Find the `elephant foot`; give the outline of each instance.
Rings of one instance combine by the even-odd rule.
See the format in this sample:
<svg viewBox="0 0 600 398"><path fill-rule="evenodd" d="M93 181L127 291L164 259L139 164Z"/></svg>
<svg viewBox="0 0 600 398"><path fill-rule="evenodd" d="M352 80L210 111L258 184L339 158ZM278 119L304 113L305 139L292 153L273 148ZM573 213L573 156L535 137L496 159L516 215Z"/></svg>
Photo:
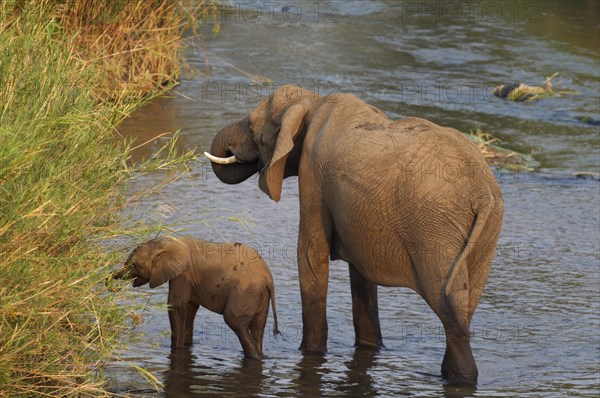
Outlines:
<svg viewBox="0 0 600 398"><path fill-rule="evenodd" d="M306 354L324 354L327 352L327 348L326 343L324 344L316 344L314 343L312 344L303 340L299 348L299 350Z"/></svg>
<svg viewBox="0 0 600 398"><path fill-rule="evenodd" d="M191 345L192 347L192 341L184 341L186 340L172 338L171 341L171 348L189 348Z"/></svg>
<svg viewBox="0 0 600 398"><path fill-rule="evenodd" d="M246 352L244 350L244 357L245 359L256 360L261 360L263 357L264 356L260 353L256 351Z"/></svg>
<svg viewBox="0 0 600 398"><path fill-rule="evenodd" d="M477 384L478 372L476 364L473 356L468 337L458 337L460 338L447 339L447 345L446 350L442 364L441 369L442 376L452 385L458 384L474 386Z"/></svg>
<svg viewBox="0 0 600 398"><path fill-rule="evenodd" d="M328 326L326 321L309 326L305 324L303 330L303 336L301 344L299 348L302 352L307 353L327 353Z"/></svg>
<svg viewBox="0 0 600 398"><path fill-rule="evenodd" d="M327 341L326 334L324 339L322 338L311 338L304 336L299 349L304 353L308 353L323 354L327 352Z"/></svg>
<svg viewBox="0 0 600 398"><path fill-rule="evenodd" d="M371 323L362 323L355 318L354 322L355 330L355 341L354 346L357 347L373 348L376 349L384 347L378 320L375 328Z"/></svg>
<svg viewBox="0 0 600 398"><path fill-rule="evenodd" d="M258 348L254 341L250 338L244 335L240 340L243 350L245 359L250 359L259 360L263 358L262 351L258 349Z"/></svg>
<svg viewBox="0 0 600 398"><path fill-rule="evenodd" d="M372 349L377 350L385 347L382 341L375 338L368 338L364 340L362 339L356 338L354 346L358 348Z"/></svg>

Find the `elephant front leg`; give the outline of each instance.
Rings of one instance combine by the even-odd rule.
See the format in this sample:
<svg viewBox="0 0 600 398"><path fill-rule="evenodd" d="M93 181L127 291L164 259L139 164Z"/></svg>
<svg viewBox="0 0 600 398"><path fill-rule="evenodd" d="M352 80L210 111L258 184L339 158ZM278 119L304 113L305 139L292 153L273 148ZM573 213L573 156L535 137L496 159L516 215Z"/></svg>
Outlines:
<svg viewBox="0 0 600 398"><path fill-rule="evenodd" d="M171 330L171 347L178 348L186 346L186 331L188 328L187 320L188 308L188 304L182 304L178 305L171 305L169 308L169 318Z"/></svg>
<svg viewBox="0 0 600 398"><path fill-rule="evenodd" d="M195 316L199 307L197 305L190 303L184 303L170 306L169 311L169 317L171 329L171 341L172 347L184 347L192 344L193 338L193 329Z"/></svg>
<svg viewBox="0 0 600 398"><path fill-rule="evenodd" d="M328 261L329 251L329 246L322 242L319 244L307 244L303 243L302 238L298 248L298 255L299 275L302 305L303 335L302 341L300 349L305 352L315 352L324 353L327 349L328 327L326 317L326 308L329 265Z"/></svg>
<svg viewBox="0 0 600 398"><path fill-rule="evenodd" d="M169 292L168 301L169 307L168 311L171 330L171 343L172 347L183 347L190 344L193 330L193 324L195 312L196 312L190 303L191 287L186 283L185 279L179 277L169 282Z"/></svg>
<svg viewBox="0 0 600 398"><path fill-rule="evenodd" d="M377 285L365 279L357 270L353 264L349 264L349 268L352 299L353 320L355 332L355 346L375 347L379 347L383 346L378 309Z"/></svg>
<svg viewBox="0 0 600 398"><path fill-rule="evenodd" d="M191 345L193 341L193 332L194 322L199 305L190 302L187 306L187 313L186 317L185 326L184 345Z"/></svg>

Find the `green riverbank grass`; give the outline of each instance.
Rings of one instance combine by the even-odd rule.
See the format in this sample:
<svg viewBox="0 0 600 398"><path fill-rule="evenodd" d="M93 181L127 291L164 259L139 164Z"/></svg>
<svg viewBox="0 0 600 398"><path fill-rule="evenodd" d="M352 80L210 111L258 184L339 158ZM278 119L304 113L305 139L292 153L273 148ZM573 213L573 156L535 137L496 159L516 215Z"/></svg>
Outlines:
<svg viewBox="0 0 600 398"><path fill-rule="evenodd" d="M113 138L114 125L143 102L140 98L99 103L96 91L103 83L98 64L82 58L78 51L78 32L66 31L49 6L57 2L35 1L0 2L0 397L54 396L58 397L107 396L106 383L99 370L125 342L122 337L128 334L131 321L131 307L121 305L127 301L126 293L110 292L104 283L110 271L123 254L105 250L100 243L105 239L134 234L140 231L123 231L119 213L125 203L125 187L136 171L127 165L128 147ZM176 159L172 151L163 159L154 158L146 167L172 170L168 178L173 178L180 166L191 158L191 153Z"/></svg>

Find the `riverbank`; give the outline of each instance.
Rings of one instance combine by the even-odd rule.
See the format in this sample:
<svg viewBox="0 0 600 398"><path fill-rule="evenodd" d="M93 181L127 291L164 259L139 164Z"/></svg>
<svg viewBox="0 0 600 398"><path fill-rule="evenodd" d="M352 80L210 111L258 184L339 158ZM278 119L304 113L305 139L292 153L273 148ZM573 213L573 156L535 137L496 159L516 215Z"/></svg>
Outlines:
<svg viewBox="0 0 600 398"><path fill-rule="evenodd" d="M119 214L126 202L125 193L128 181L138 172L154 168L168 169L166 180L173 180L192 157L191 153L175 155L173 142L157 157L142 166L128 166L129 145L114 140L115 126L132 111L177 84L183 30L187 16L167 1L96 2L93 8L85 0L4 1L0 5L0 168L0 368L0 396L107 396L106 384L99 370L123 344L131 319L131 309L122 293L109 292L104 283L115 263L123 258L123 253L103 250L102 241L146 233L148 227L138 223L126 228Z"/></svg>

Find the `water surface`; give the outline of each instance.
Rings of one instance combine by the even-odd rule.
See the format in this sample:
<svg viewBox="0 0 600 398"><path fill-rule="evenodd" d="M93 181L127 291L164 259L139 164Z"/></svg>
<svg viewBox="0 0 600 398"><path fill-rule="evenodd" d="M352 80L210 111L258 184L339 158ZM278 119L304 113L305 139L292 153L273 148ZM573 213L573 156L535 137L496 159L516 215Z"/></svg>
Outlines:
<svg viewBox="0 0 600 398"><path fill-rule="evenodd" d="M505 221L492 271L472 324L472 345L479 368L479 385L476 392L446 387L438 374L445 346L441 323L412 290L380 287L380 312L385 348L377 352L354 349L347 264L332 262L328 297L329 351L326 356L302 356L298 350L302 328L295 253L298 219L298 193L295 179L285 180L281 203L271 202L258 188L256 178L231 187L217 181L206 161L196 160L190 176L173 184L160 195L138 204L136 212L181 226L188 233L204 239L242 241L257 248L269 264L275 280L278 314L283 337L276 339L266 332L264 361L244 361L238 341L219 315L199 310L192 349L171 351L167 313L153 309L143 313L145 321L138 331L143 340L122 356L153 371L165 385L164 391L154 392L128 365L116 364L108 368L117 391L130 395L165 397L211 396L226 397L405 396L550 397L600 395L600 185L597 180L574 178L573 171L600 171L598 128L581 120L599 120L600 70L598 32L600 6L595 1L458 2L345 1L335 2L301 2L242 2L220 15L221 34L210 34L188 53L191 65L211 75L191 74L168 96L155 101L121 125L120 132L144 142L163 132L181 131L183 147L205 150L220 127L240 118L273 88L260 84L259 75L271 79L275 87L292 82L325 94L336 91L354 93L393 117L418 116L465 131L480 127L502 139L505 147L532 155L541 166L534 173L496 172L506 203ZM494 84L520 82L539 84L553 72L561 73L554 83L576 90L578 94L529 103L512 103L495 98L489 93ZM139 288L138 302L163 303L166 299L167 286L156 289ZM148 156L163 142L160 138L136 152L137 159ZM152 176L139 178L137 187L147 186ZM230 220L231 216L249 221L246 226Z"/></svg>

